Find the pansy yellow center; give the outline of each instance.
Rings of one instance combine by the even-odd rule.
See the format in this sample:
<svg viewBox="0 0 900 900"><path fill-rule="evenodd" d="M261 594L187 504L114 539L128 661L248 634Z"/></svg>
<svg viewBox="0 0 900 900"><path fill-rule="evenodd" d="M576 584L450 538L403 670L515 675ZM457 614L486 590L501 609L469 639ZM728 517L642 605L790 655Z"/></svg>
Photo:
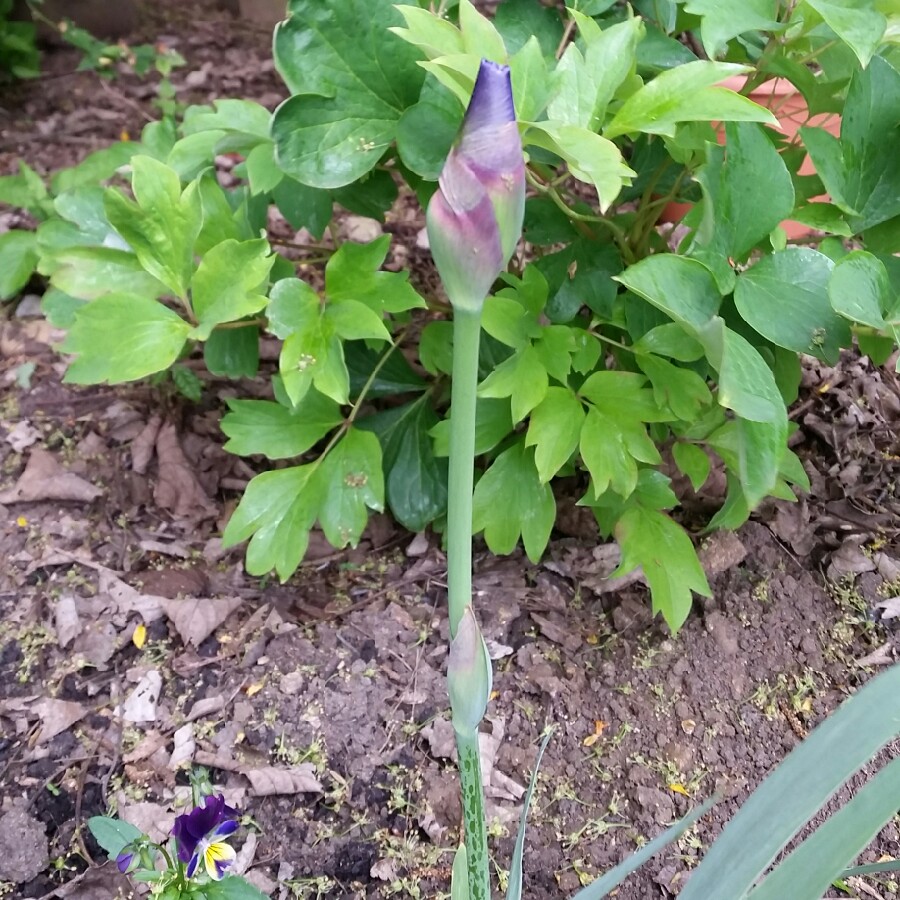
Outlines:
<svg viewBox="0 0 900 900"><path fill-rule="evenodd" d="M206 871L210 878L214 880L220 880L224 872L234 861L236 857L235 850L228 844L222 841L212 841L207 844L204 840L198 848L203 860Z"/></svg>

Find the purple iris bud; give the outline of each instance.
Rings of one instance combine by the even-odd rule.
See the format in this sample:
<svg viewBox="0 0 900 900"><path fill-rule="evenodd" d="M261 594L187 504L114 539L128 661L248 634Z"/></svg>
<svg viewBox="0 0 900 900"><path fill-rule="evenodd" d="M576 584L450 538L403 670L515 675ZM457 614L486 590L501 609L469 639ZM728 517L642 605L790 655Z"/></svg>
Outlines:
<svg viewBox="0 0 900 900"><path fill-rule="evenodd" d="M188 813L178 816L175 821L172 834L176 842L178 857L181 862L189 865L189 876L193 874L192 869L196 869L201 854L207 845L216 838L232 834L238 827L239 812L225 803L224 797L220 794L203 798L201 804Z"/></svg>
<svg viewBox="0 0 900 900"><path fill-rule="evenodd" d="M439 180L439 188L430 201L427 213L427 229L433 257L451 302L459 308L478 309L498 276L506 266L521 235L525 195L525 166L515 113L509 67L483 59L459 135L447 158Z"/></svg>

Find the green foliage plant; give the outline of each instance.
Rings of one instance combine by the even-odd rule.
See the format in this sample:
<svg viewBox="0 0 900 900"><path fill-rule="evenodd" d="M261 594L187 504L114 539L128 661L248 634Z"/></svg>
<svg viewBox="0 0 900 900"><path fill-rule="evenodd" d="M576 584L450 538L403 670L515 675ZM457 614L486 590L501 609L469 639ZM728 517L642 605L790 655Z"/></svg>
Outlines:
<svg viewBox="0 0 900 900"><path fill-rule="evenodd" d="M33 23L14 20L12 17L14 0L0 0L0 84L9 79L21 79L37 77L40 69L40 55L36 41L36 29Z"/></svg>
<svg viewBox="0 0 900 900"><path fill-rule="evenodd" d="M710 593L691 540L670 512L680 504L670 479L673 464L699 491L715 467L725 470L728 496L706 528L736 528L766 496L791 500L808 478L789 446L788 404L797 396L801 353L831 362L854 341L879 363L897 343L900 231L900 172L896 146L900 85L897 12L874 0L852 22L822 2L737 4L700 2L637 4L634 12L606 2L580 2L563 15L534 0L506 0L491 21L465 0L437 14L424 3L294 0L274 39L275 62L292 94L273 114L248 100L225 100L187 110L182 121L148 125L130 164L130 194L88 183L52 200L54 216L33 238L3 236L51 281L50 305L70 326L71 382L122 381L175 370L189 391L179 360L201 350L212 373L236 377L256 374L261 332L283 341L272 400L234 400L222 423L231 451L292 463L254 478L224 535L228 545L248 540L247 568L288 579L302 560L310 528L317 523L337 548L358 540L370 510L388 509L407 529L445 528L452 408L447 404L453 328L444 298L417 294L404 273L382 270L391 241L318 243L333 226L336 207L382 220L403 192L427 204L465 109L482 58L510 66L529 189L524 212L525 249L483 304L477 397L474 526L494 553L510 553L520 541L531 561L541 558L556 520L555 478L575 477L604 537L615 536L623 553L617 575L642 567L655 610L676 630L690 611L693 595ZM718 83L740 73L745 93L774 76L791 81L814 114L844 114L840 138L811 125L790 142L780 137L772 112ZM272 207L313 241L291 251L300 263L322 266L321 280L305 281L264 233ZM657 225L672 200L693 200L683 239L673 250ZM779 223L787 218L816 224L823 238L817 247L789 244ZM240 154L236 187L221 189L211 167L219 153ZM9 297L29 267L24 263L2 294ZM818 174L797 174L808 153ZM103 345L123 350L101 358Z"/></svg>
<svg viewBox="0 0 900 900"><path fill-rule="evenodd" d="M315 524L337 548L358 542L370 511L388 508L404 527L447 531L451 572L451 705L461 748L467 833L454 862L453 898L489 896L474 744L491 678L468 587L471 529L497 554L522 546L532 561L541 558L555 522L554 478L574 478L604 537L615 536L623 552L618 574L642 567L655 610L676 630L708 586L689 536L669 512L678 506L666 457L700 490L714 465L724 468L729 494L707 528L737 528L768 495L790 500L807 476L787 445L802 353L832 363L853 341L879 365L895 350L900 322L900 157L896 152L900 114L900 17L889 0L709 2L578 0L563 14L535 0L505 0L491 21L466 0L439 5L368 0L290 0L290 17L275 31L275 61L292 95L273 113L247 100L221 100L148 125L136 144L115 145L46 181L26 166L0 181L0 200L32 210L39 228L0 236L0 297L13 297L34 272L50 281L43 305L52 321L68 330L69 382L115 383L168 373L185 393L197 394L181 361L201 352L210 372L236 379L257 374L262 333L281 341L271 400L232 400L222 424L231 451L284 463L253 478L224 533L226 545L247 541L247 571L288 579L300 564ZM795 750L739 812L683 890L684 897L818 898L894 811L898 765L892 763L770 872L771 863L844 782L900 731L895 701L900 673L895 667L864 688ZM406 273L384 270L390 236L366 243L339 240L335 208L383 220L401 195L430 204L484 60L509 69L526 169L525 252L471 297L479 316L465 314L439 229L430 236L451 299L415 291ZM745 96L771 78L787 79L803 96L811 113L843 116L839 138L811 124L786 141L771 114ZM703 807L576 896L600 898L703 813ZM282 254L266 229L272 208L313 240ZM674 248L658 227L665 205L679 199L695 205ZM803 221L822 233L816 247L789 244L780 222ZM223 189L212 166L220 153L237 154L236 185ZM521 897L524 827L519 828L508 897ZM719 84L735 74L747 79L740 94ZM321 267L317 279L299 278L297 263ZM798 174L808 154L817 174Z"/></svg>

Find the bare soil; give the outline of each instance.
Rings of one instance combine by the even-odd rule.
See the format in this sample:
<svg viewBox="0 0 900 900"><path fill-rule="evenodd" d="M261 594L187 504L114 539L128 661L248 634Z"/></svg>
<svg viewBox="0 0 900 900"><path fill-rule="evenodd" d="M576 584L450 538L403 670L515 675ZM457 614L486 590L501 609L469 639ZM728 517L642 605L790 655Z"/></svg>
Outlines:
<svg viewBox="0 0 900 900"><path fill-rule="evenodd" d="M172 805L186 797L185 764L206 764L229 799L253 818L239 865L273 897L436 897L445 891L461 816L443 676L446 656L445 561L437 535L406 535L382 515L374 518L358 548L337 554L315 535L307 561L286 585L245 575L239 550L223 552L218 537L246 482L263 464L227 455L218 426L226 395L265 396L267 376L234 385L205 376L204 399L197 407L146 385L81 390L61 383L64 364L52 347L59 337L35 312L36 281L0 324L0 897L110 898L130 891L83 826L86 819L111 808L161 838L170 826ZM521 800L543 731L556 728L539 777L528 840L526 898L566 898L718 789L727 796L695 829L630 880L616 895L621 900L673 897L741 801L807 733L881 666L893 664L899 644L889 601L900 591L897 502L899 390L896 375L849 353L834 370L807 363L793 441L812 479L812 492L795 504L767 503L739 533L698 538L715 597L700 603L677 637L653 618L640 580L609 590L610 554L589 522L569 508L541 565L476 551L476 603L496 663L495 691L483 740L494 859L499 872L508 865ZM58 49L47 55L47 75L0 97L0 175L14 172L20 158L44 173L72 163L154 115L152 81L126 76L106 84L90 73L72 74L76 56ZM268 37L208 8L188 23L175 6L145 10L140 40L167 40L189 60L175 78L184 103L240 94L274 107L284 93L270 62ZM704 495L686 498L682 521L698 527L722 496L714 477ZM880 876L851 881L849 897L899 897L896 884ZM897 821L885 828L861 861L900 856ZM415 258L415 230L388 222ZM22 224L16 214L0 211L0 230Z"/></svg>

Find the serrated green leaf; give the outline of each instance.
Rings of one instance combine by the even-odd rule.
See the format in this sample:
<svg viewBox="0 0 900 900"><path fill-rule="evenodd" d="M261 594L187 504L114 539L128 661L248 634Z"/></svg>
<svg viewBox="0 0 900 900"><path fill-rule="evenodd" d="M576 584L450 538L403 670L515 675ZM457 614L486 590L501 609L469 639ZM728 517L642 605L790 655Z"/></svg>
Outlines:
<svg viewBox="0 0 900 900"><path fill-rule="evenodd" d="M136 156L131 160L133 169L132 188L137 202L126 199L119 191L110 190L105 197L105 207L110 223L132 248L146 271L163 283L177 296L185 298L193 267L194 244L202 226L202 210L197 183L192 183L182 192L178 175L166 165L146 156Z"/></svg>
<svg viewBox="0 0 900 900"><path fill-rule="evenodd" d="M450 148L458 132L464 111L453 95L437 82L434 77L429 77L424 84L419 102L404 111L397 124L397 148L403 163L415 173L431 181L438 178Z"/></svg>
<svg viewBox="0 0 900 900"><path fill-rule="evenodd" d="M317 477L323 484L319 520L326 537L335 548L339 549L349 545L356 546L368 519L368 510L383 511L384 487L381 444L373 433L357 428L350 428L338 444L332 449L321 463Z"/></svg>
<svg viewBox="0 0 900 900"><path fill-rule="evenodd" d="M390 246L390 235L385 235L367 244L345 242L328 261L325 275L327 295L330 301L350 299L362 302L380 315L385 312L395 313L425 306L425 302L408 282L408 271L399 273L380 271Z"/></svg>
<svg viewBox="0 0 900 900"><path fill-rule="evenodd" d="M274 40L276 67L295 95L275 112L271 127L279 166L299 181L320 188L333 188L352 183L373 168L395 137L399 119L404 110L416 102L425 75L416 64L416 51L390 34L387 28L403 21L389 0L292 0L290 18L277 27Z"/></svg>
<svg viewBox="0 0 900 900"><path fill-rule="evenodd" d="M78 187L93 185L107 180L120 168L129 164L142 146L134 142L125 141L114 143L90 154L75 166L62 169L54 175L50 182L53 194L60 194Z"/></svg>
<svg viewBox="0 0 900 900"><path fill-rule="evenodd" d="M324 316L338 336L346 340L372 339L390 341L391 337L381 317L373 311L370 307L359 301L350 299L344 299L329 304L325 307Z"/></svg>
<svg viewBox="0 0 900 900"><path fill-rule="evenodd" d="M203 170L213 165L216 154L216 146L226 133L222 130L212 130L188 135L178 140L172 147L165 161L166 165L175 171L182 181L190 181L197 177Z"/></svg>
<svg viewBox="0 0 900 900"><path fill-rule="evenodd" d="M648 378L640 373L617 370L603 370L594 373L582 384L579 393L590 400L598 410L613 418L647 422L670 421L673 416L668 410L661 408L655 397L652 389L646 387Z"/></svg>
<svg viewBox="0 0 900 900"><path fill-rule="evenodd" d="M417 533L447 510L447 461L438 459L429 432L437 426L437 418L426 395L417 400L379 413L358 422L360 428L371 430L378 435L382 446L386 499L393 515L406 528Z"/></svg>
<svg viewBox="0 0 900 900"><path fill-rule="evenodd" d="M703 328L716 314L720 305L721 297L712 274L702 263L674 254L657 254L646 258L628 268L615 279L683 325L691 333Z"/></svg>
<svg viewBox="0 0 900 900"><path fill-rule="evenodd" d="M514 429L510 409L510 402L505 399L494 399L479 397L476 401L475 428L475 455L481 455L495 448ZM434 454L441 457L449 457L449 451L452 407L446 418L431 427L430 433L434 440Z"/></svg>
<svg viewBox="0 0 900 900"><path fill-rule="evenodd" d="M567 387L548 387L544 399L532 411L525 440L526 447L535 447L535 462L541 483L549 482L575 451L578 446L581 429L585 416L584 408L574 391Z"/></svg>
<svg viewBox="0 0 900 900"><path fill-rule="evenodd" d="M274 569L282 581L287 580L299 565L307 549L310 531L318 515L324 496L325 485L315 475L318 465L311 464L262 473L251 480L225 529L222 539L223 547L230 547L251 538L246 553L246 567L249 574L259 576L264 575Z"/></svg>
<svg viewBox="0 0 900 900"><path fill-rule="evenodd" d="M802 127L800 134L819 175L834 203L847 214L848 223L854 234L865 231L900 214L900 154L894 152L900 108L900 73L884 59L875 55L866 69L854 72L847 94L845 109L853 113L842 120L840 141L822 129Z"/></svg>
<svg viewBox="0 0 900 900"><path fill-rule="evenodd" d="M85 299L92 299L110 293L127 292L154 299L168 292L164 284L144 270L135 254L128 251L105 247L71 246L60 250L51 252L41 260L42 268L51 275L51 283L57 288L73 296Z"/></svg>
<svg viewBox="0 0 900 900"><path fill-rule="evenodd" d="M507 63L507 52L502 38L492 22L478 11L470 0L459 0L459 11L460 31L462 35L464 52L480 58L486 58L499 63Z"/></svg>
<svg viewBox="0 0 900 900"><path fill-rule="evenodd" d="M579 447L582 460L591 475L593 498L597 499L610 488L623 498L630 496L637 484L638 470L634 457L628 450L622 430L618 421L592 408L588 411L581 430Z"/></svg>
<svg viewBox="0 0 900 900"><path fill-rule="evenodd" d="M452 337L453 327L451 322L445 321L432 321L427 324L423 330L420 338L418 351L420 360L424 368L433 375L440 373L449 374L452 369Z"/></svg>
<svg viewBox="0 0 900 900"><path fill-rule="evenodd" d="M482 311L482 326L485 331L500 342L515 349L522 349L530 338L539 336L542 330L535 320L516 298L514 292L504 290L485 299Z"/></svg>
<svg viewBox="0 0 900 900"><path fill-rule="evenodd" d="M511 80L517 117L523 121L533 121L539 118L543 112L550 96L550 77L546 59L542 52L539 37L532 33L527 41L510 60ZM509 7L508 1L500 9Z"/></svg>
<svg viewBox="0 0 900 900"><path fill-rule="evenodd" d="M12 206L26 209L39 215L43 211L48 195L47 188L42 178L29 166L20 159L18 163L19 173L14 175L0 176L0 202Z"/></svg>
<svg viewBox="0 0 900 900"><path fill-rule="evenodd" d="M385 221L385 214L391 209L399 194L397 184L389 171L383 170L373 170L351 185L331 191L334 200L346 209L357 214L383 222Z"/></svg>
<svg viewBox="0 0 900 900"><path fill-rule="evenodd" d="M705 380L689 369L680 367L653 355L643 355L636 358L637 363L650 379L653 388L655 402L661 407L668 407L677 418L692 422L701 414L702 408L712 403L712 396Z"/></svg>
<svg viewBox="0 0 900 900"><path fill-rule="evenodd" d="M832 308L847 319L879 329L886 327L884 316L890 305L890 284L885 266L875 255L862 250L854 250L835 263L828 282L827 290Z"/></svg>
<svg viewBox="0 0 900 900"><path fill-rule="evenodd" d="M631 132L638 132L674 136L679 123L693 121L755 121L777 126L777 121L771 112L726 88L715 86L726 78L747 71L744 66L701 60L687 63L662 72L626 100L604 132L608 139Z"/></svg>
<svg viewBox="0 0 900 900"><path fill-rule="evenodd" d="M251 192L254 195L273 191L285 176L275 159L275 145L270 141L266 141L257 145L251 150L246 159L246 170Z"/></svg>
<svg viewBox="0 0 900 900"><path fill-rule="evenodd" d="M180 394L195 403L201 400L203 383L197 374L191 369L183 365L172 365L171 372L172 380Z"/></svg>
<svg viewBox="0 0 900 900"><path fill-rule="evenodd" d="M727 44L731 39L750 31L767 31L778 30L777 11L777 0L688 0L684 5L684 11L701 17L700 32L702 42L708 55L713 58L724 52Z"/></svg>
<svg viewBox="0 0 900 900"><path fill-rule="evenodd" d="M588 42L583 54L576 43L570 44L557 65L556 73L557 91L548 108L548 118L563 123L598 130L604 122L607 107L621 85L634 70L636 48L644 31L641 17L634 17L609 26Z"/></svg>
<svg viewBox="0 0 900 900"><path fill-rule="evenodd" d="M47 319L54 327L68 330L74 322L76 311L90 301L73 297L54 287L50 287L41 298L41 311Z"/></svg>
<svg viewBox="0 0 900 900"><path fill-rule="evenodd" d="M407 4L399 4L397 8L403 17L406 27L392 27L387 30L418 48L430 59L448 54L458 54L464 52L463 41L460 31L454 24L430 11Z"/></svg>
<svg viewBox="0 0 900 900"><path fill-rule="evenodd" d="M321 302L318 293L307 283L300 279L281 279L271 289L267 310L268 330L277 337L283 340L296 332L311 329L321 314Z"/></svg>
<svg viewBox="0 0 900 900"><path fill-rule="evenodd" d="M225 98L214 100L214 110L209 107L192 107L186 115L183 130L187 135L210 130L225 130L242 134L253 140L236 151L241 152L261 141L268 140L272 114L258 102L246 99Z"/></svg>
<svg viewBox="0 0 900 900"><path fill-rule="evenodd" d="M36 236L34 232L14 229L0 235L0 300L7 300L17 295L28 282L36 267L38 260Z"/></svg>
<svg viewBox="0 0 900 900"><path fill-rule="evenodd" d="M202 890L206 900L268 900L268 896L239 876L233 875L227 875L220 880L211 882L204 885Z"/></svg>
<svg viewBox="0 0 900 900"><path fill-rule="evenodd" d="M279 210L294 229L306 228L316 240L320 239L332 217L333 205L332 192L303 185L295 179L285 176L273 190L273 199Z"/></svg>
<svg viewBox="0 0 900 900"><path fill-rule="evenodd" d="M88 819L87 824L90 831L96 841L107 854L110 860L114 860L129 844L144 836L140 829L129 823L119 819L105 816L95 816Z"/></svg>
<svg viewBox="0 0 900 900"><path fill-rule="evenodd" d="M64 379L67 383L93 384L102 382L117 383L135 380L168 368L179 357L191 327L174 312L157 302L140 296L119 293L105 295L81 307L76 313L75 320L62 347L63 351L77 357L70 363Z"/></svg>
<svg viewBox="0 0 900 900"><path fill-rule="evenodd" d="M862 67L866 67L881 43L887 26L887 20L883 14L876 9L874 0L806 0L809 6L816 10L838 37L850 47L859 60Z"/></svg>
<svg viewBox="0 0 900 900"><path fill-rule="evenodd" d="M224 190L218 183L212 170L206 170L197 181L202 213L203 223L194 248L197 255L201 256L209 250L223 241L231 239L236 240L249 239L253 237L247 221L245 209L243 205L236 210L232 207Z"/></svg>
<svg viewBox="0 0 900 900"><path fill-rule="evenodd" d="M231 378L254 377L257 373L259 366L259 328L254 324L246 327L214 330L203 345L204 361L210 373Z"/></svg>
<svg viewBox="0 0 900 900"><path fill-rule="evenodd" d="M384 357L389 351L375 352L359 341L345 344L345 359L350 376L351 396L357 397L365 386L368 397L375 398L410 393L420 393L428 387L428 383L413 370L402 353L392 352L385 361ZM379 366L377 373L372 377L376 366Z"/></svg>
<svg viewBox="0 0 900 900"><path fill-rule="evenodd" d="M221 429L229 439L225 446L227 451L244 456L259 454L271 459L282 459L296 457L307 451L331 430L341 424L343 418L337 403L316 391L311 389L294 409L289 409L279 403L269 401L228 399L229 412L222 418Z"/></svg>
<svg viewBox="0 0 900 900"><path fill-rule="evenodd" d="M601 211L605 211L615 200L624 185L629 184L636 174L625 162L618 147L609 140L582 126L550 122L532 123L523 135L523 143L543 148L559 155L566 161L573 176L583 182L593 184L598 194Z"/></svg>
<svg viewBox="0 0 900 900"><path fill-rule="evenodd" d="M735 304L742 317L759 333L777 345L788 349L810 354L832 364L836 362L842 348L850 345L851 338L849 326L833 309L829 299L828 286L834 264L823 254L810 248L791 248L766 256L738 277L734 295Z"/></svg>
<svg viewBox="0 0 900 900"><path fill-rule="evenodd" d="M199 340L207 340L215 325L235 321L264 309L268 302L264 292L268 283L269 273L275 260L266 239L239 242L229 239L213 247L205 254L191 280L191 295L193 310L199 321L192 334Z"/></svg>
<svg viewBox="0 0 900 900"><path fill-rule="evenodd" d="M709 475L711 465L709 457L701 447L695 444L677 442L672 446L673 457L678 469L689 478L694 491L698 491L706 481Z"/></svg>
<svg viewBox="0 0 900 900"><path fill-rule="evenodd" d="M650 353L671 358L683 362L692 362L701 358L704 352L702 344L677 323L668 323L653 328L641 336L634 346L635 351L639 353Z"/></svg>
<svg viewBox="0 0 900 900"><path fill-rule="evenodd" d="M549 385L547 372L533 347L529 345L499 365L479 386L478 393L479 397L498 398L511 397L513 422L518 423L545 398Z"/></svg>
<svg viewBox="0 0 900 900"><path fill-rule="evenodd" d="M533 562L537 562L545 549L556 517L556 505L549 485L541 483L534 461L534 452L519 441L499 455L475 486L473 501L473 531L477 533L483 531L485 540L493 553L510 554L521 536L527 555Z"/></svg>
<svg viewBox="0 0 900 900"><path fill-rule="evenodd" d="M726 147L707 143L706 164L696 176L704 192L703 216L693 244L710 253L741 259L792 212L794 205L794 190L790 175L784 161L759 125L751 122L726 123Z"/></svg>
<svg viewBox="0 0 900 900"><path fill-rule="evenodd" d="M626 509L614 528L622 553L621 563L613 575L626 574L640 566L651 592L653 612L660 612L673 632L677 632L688 616L692 603L692 592L707 597L712 596L708 583L692 543L686 532L664 513L636 504Z"/></svg>

